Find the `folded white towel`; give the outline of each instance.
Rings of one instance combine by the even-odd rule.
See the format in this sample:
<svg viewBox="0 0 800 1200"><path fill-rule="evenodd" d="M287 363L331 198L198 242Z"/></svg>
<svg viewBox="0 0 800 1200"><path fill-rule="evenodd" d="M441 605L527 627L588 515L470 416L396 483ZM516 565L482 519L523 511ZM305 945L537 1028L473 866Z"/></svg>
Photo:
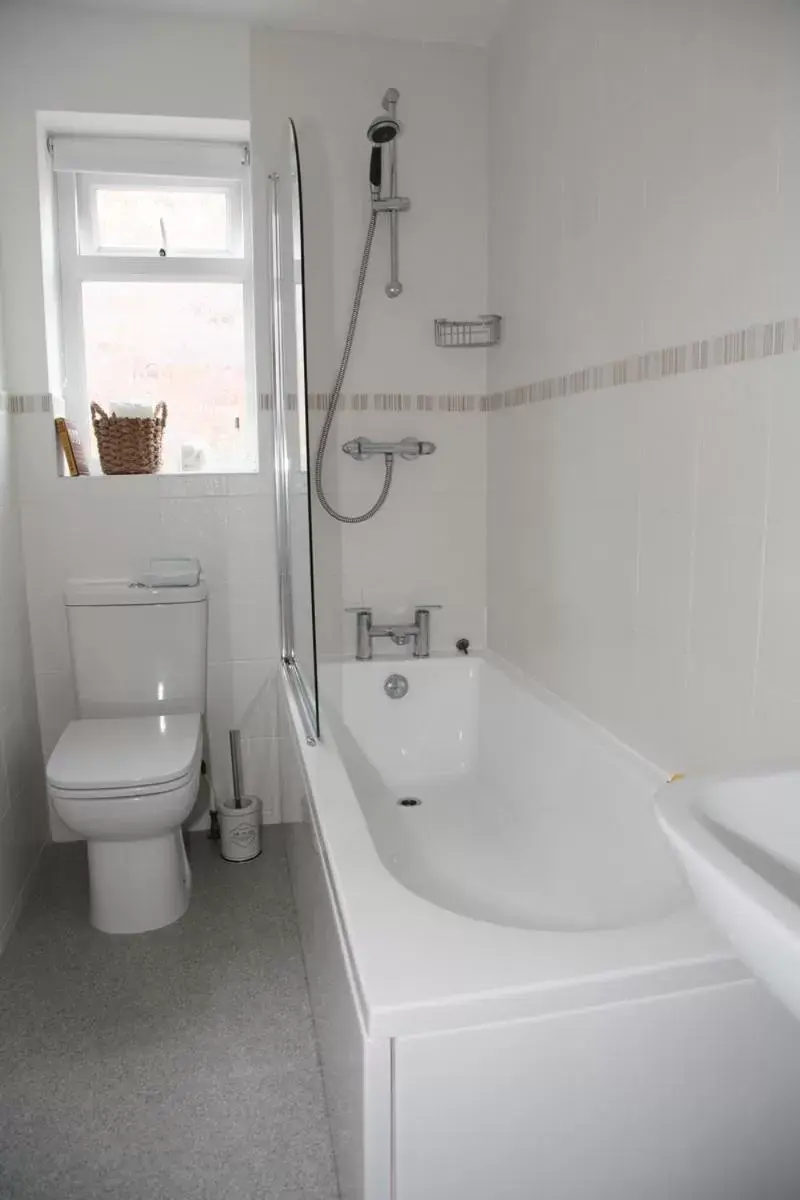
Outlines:
<svg viewBox="0 0 800 1200"><path fill-rule="evenodd" d="M121 418L152 418L154 410L152 405L147 405L128 403L114 403L111 408L112 414Z"/></svg>
<svg viewBox="0 0 800 1200"><path fill-rule="evenodd" d="M146 571L141 574L137 581L151 588L164 587L188 587L197 586L200 576L201 566L198 558L152 558Z"/></svg>

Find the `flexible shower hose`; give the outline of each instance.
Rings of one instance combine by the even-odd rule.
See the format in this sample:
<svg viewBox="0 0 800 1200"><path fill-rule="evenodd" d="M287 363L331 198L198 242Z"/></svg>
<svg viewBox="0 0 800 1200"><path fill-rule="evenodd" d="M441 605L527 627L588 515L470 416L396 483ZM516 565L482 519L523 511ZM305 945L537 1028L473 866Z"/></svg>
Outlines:
<svg viewBox="0 0 800 1200"><path fill-rule="evenodd" d="M379 511L385 502L391 486L393 473L393 455L385 454L385 474L382 489L375 503L361 515L349 516L339 512L329 503L325 494L322 479L325 451L338 406L355 336L378 214L372 212L368 228L354 296L353 304L341 361L331 394L315 457L314 479L316 495L323 509L334 519L343 523L356 524L368 521Z"/></svg>

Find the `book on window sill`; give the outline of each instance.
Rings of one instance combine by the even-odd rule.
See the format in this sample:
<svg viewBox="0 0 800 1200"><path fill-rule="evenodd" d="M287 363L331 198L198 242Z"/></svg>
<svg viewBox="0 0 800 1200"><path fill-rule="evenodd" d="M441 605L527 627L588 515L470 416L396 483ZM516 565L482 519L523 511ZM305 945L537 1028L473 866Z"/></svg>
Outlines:
<svg viewBox="0 0 800 1200"><path fill-rule="evenodd" d="M58 441L64 456L70 476L86 476L90 474L85 451L77 427L71 422L63 418L56 418L55 425Z"/></svg>

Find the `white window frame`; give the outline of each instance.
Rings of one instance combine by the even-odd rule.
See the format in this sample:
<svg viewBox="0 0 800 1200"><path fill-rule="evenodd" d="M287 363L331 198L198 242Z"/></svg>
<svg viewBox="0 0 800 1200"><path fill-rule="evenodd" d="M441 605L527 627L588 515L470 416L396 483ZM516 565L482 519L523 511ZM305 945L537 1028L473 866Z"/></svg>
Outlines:
<svg viewBox="0 0 800 1200"><path fill-rule="evenodd" d="M158 176L144 176L126 177L112 174L83 173L72 176L76 180L79 248L81 256L92 255L130 257L132 248L101 244L97 208L97 191L117 190L197 194L201 192L221 194L226 198L228 243L224 249L168 249L168 257L189 258L241 259L245 256L244 237L244 202L242 182L238 181L213 181L203 178L183 177L169 182ZM150 249L139 248L134 251L135 257L159 257L160 246L154 244Z"/></svg>
<svg viewBox="0 0 800 1200"><path fill-rule="evenodd" d="M246 405L241 454L233 461L215 461L210 468L216 473L248 473L258 470L258 405L256 393L252 216L248 147L199 143L148 141L144 139L53 138L60 269L61 329L64 371L63 389L67 417L76 425L93 461L96 455L88 402L83 315L82 288L83 282L226 282L242 284L243 299ZM100 246L97 229L96 190L108 187L222 192L226 195L229 219L227 248L220 251L169 251L161 257L160 246L132 253L127 247ZM171 173L179 166L184 173Z"/></svg>

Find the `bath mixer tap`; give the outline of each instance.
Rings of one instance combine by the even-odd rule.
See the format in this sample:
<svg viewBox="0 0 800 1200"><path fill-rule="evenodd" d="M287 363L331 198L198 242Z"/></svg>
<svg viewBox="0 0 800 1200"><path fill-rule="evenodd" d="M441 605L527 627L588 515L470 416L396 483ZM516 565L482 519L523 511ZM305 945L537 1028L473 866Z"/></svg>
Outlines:
<svg viewBox="0 0 800 1200"><path fill-rule="evenodd" d="M436 605L429 606L414 609L414 624L380 625L372 625L372 610L363 606L346 610L356 613L357 638L356 657L357 661L367 661L372 658L373 650L372 643L374 638L389 637L395 645L407 645L412 639L414 643L413 657L418 658L428 657L430 652L430 618L431 610L442 606Z"/></svg>

